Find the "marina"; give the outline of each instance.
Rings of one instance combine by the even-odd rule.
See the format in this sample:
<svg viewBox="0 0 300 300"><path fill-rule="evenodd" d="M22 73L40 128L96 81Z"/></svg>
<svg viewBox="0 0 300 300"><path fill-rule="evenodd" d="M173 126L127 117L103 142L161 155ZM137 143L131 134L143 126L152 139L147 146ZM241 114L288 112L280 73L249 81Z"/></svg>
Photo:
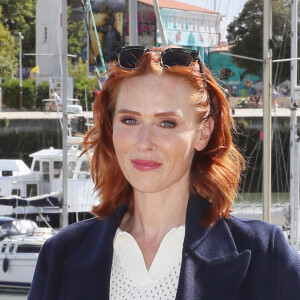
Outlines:
<svg viewBox="0 0 300 300"><path fill-rule="evenodd" d="M0 214L26 220L33 220L37 222L36 232L42 232L40 225L44 228L48 227L39 239L32 233L30 237L6 236L0 241L0 266L4 272L0 273L0 289L11 289L11 282L28 290L40 248L44 241L66 225L91 217L90 209L100 201L93 192L94 186L91 178L89 161L86 155L80 156L82 149L80 145L81 134L87 131L93 119L93 112L88 110L87 97L87 90L85 86L85 103L86 107L79 105L78 92L72 89L67 73L66 24L62 19L62 25L56 36L60 39L56 50L51 43L52 49L60 59L55 59L55 65L60 73L56 82L40 67L41 71L37 78L49 80L49 93L43 101L43 110L0 108L0 143L5 144L0 150L4 157L0 157ZM299 166L299 138L297 132L299 112L296 97L296 84L293 80L289 96L281 95L272 109L270 101L260 102L259 107L249 106L248 96L228 97L230 112L237 126L236 140L239 148L247 160L247 166L232 214L244 218L252 218L269 221L280 227L295 248L300 251ZM87 43L92 43L92 52L87 51L86 58L90 61L93 53L94 62L103 60L107 53L101 47L98 37L91 39L91 32L97 30L90 1L86 1L87 12L83 10L93 25L93 30L88 28ZM27 293L0 293L0 300L22 300L27 298ZM163 46L166 42L161 16L155 12L158 24L158 44ZM16 266L8 262L17 256L28 267L25 271L12 269ZM51 62L45 58L48 54L37 55L38 65L51 69ZM102 67L96 68L96 87L101 89L101 82L99 74L105 67L103 62ZM264 59L260 61L269 69L271 55L264 51ZM262 98L271 99L271 89L264 87ZM126 41L130 44L140 42L142 37L132 39L131 34ZM263 74L266 86L272 81L271 74ZM139 7L149 7L149 1L143 0ZM39 51L46 51L43 42L39 41ZM199 51L204 58L208 54L201 48ZM165 21L168 17L167 13L169 8L165 8ZM94 54L94 49L98 49L98 58ZM26 280L18 277L26 273ZM167 35L171 36L171 31L167 29ZM64 6L61 12L66 14ZM185 35L182 29L182 40ZM218 23L219 16L215 16Z"/></svg>

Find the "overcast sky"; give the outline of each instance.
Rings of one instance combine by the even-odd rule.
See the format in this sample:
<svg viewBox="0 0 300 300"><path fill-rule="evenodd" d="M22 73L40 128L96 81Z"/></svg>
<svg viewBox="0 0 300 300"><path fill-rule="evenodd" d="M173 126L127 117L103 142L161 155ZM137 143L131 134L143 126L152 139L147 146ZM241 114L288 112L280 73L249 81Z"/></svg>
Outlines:
<svg viewBox="0 0 300 300"><path fill-rule="evenodd" d="M247 1L248 0L176 0L178 1L198 6L204 8L217 11L223 15L227 15L223 19L223 20L221 24L221 30L222 40L226 40L226 31L227 25L231 22L234 17L237 17L242 10L243 6Z"/></svg>

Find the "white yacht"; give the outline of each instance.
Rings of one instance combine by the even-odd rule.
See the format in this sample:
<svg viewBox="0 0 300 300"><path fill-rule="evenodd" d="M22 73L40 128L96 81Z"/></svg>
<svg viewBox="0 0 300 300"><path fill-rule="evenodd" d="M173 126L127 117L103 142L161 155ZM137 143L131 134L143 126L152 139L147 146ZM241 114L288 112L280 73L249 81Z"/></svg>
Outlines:
<svg viewBox="0 0 300 300"><path fill-rule="evenodd" d="M28 290L30 287L39 252L44 242L55 233L49 228L38 228L37 224L31 220L18 220L6 217L0 217L0 290L10 290L14 291L19 290Z"/></svg>
<svg viewBox="0 0 300 300"><path fill-rule="evenodd" d="M59 149L50 148L41 150L30 155L33 158L30 170L21 160L0 160L0 215L12 215L21 218L25 216L36 221L47 221L54 227L59 227L59 219L61 211L62 195L62 178L63 150ZM97 204L96 196L93 193L94 184L90 177L90 164L86 155L80 156L81 150L77 141L73 137L73 142L69 143L68 154L68 180L67 184L68 190L68 211L71 223L79 220L85 218L85 214L88 214L93 205Z"/></svg>

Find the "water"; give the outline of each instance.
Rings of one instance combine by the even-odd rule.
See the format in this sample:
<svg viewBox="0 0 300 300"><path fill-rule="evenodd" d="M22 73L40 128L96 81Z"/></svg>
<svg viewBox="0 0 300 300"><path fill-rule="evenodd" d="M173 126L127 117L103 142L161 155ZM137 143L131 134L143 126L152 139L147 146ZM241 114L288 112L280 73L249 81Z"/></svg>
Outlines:
<svg viewBox="0 0 300 300"><path fill-rule="evenodd" d="M0 293L0 300L26 300L28 295L26 292L26 294L24 293Z"/></svg>

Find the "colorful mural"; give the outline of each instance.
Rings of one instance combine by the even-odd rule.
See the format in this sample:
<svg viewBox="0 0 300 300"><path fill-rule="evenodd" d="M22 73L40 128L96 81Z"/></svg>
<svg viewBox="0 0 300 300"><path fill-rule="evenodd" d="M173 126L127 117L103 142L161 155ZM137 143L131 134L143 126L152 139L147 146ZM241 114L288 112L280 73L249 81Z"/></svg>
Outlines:
<svg viewBox="0 0 300 300"><path fill-rule="evenodd" d="M116 11L112 10L109 6L102 7L101 12L94 12L94 18L97 32L100 43L103 56L105 62L109 62L110 60L114 59L115 53L116 48L122 45L123 37L123 31L124 15L123 11ZM100 64L99 50L98 47L97 40L94 29L92 25L92 21L90 16L90 33L92 44L98 64ZM90 63L94 65L93 54L91 48L90 49Z"/></svg>
<svg viewBox="0 0 300 300"><path fill-rule="evenodd" d="M245 74L244 69L238 68L232 61L230 56L224 55L218 51L210 51L208 61L208 66L211 71L215 77L219 78L224 86L225 87L230 90L231 95L235 97L246 97L257 94L258 92L255 87L255 83L261 80L261 77L255 75L249 74Z"/></svg>

